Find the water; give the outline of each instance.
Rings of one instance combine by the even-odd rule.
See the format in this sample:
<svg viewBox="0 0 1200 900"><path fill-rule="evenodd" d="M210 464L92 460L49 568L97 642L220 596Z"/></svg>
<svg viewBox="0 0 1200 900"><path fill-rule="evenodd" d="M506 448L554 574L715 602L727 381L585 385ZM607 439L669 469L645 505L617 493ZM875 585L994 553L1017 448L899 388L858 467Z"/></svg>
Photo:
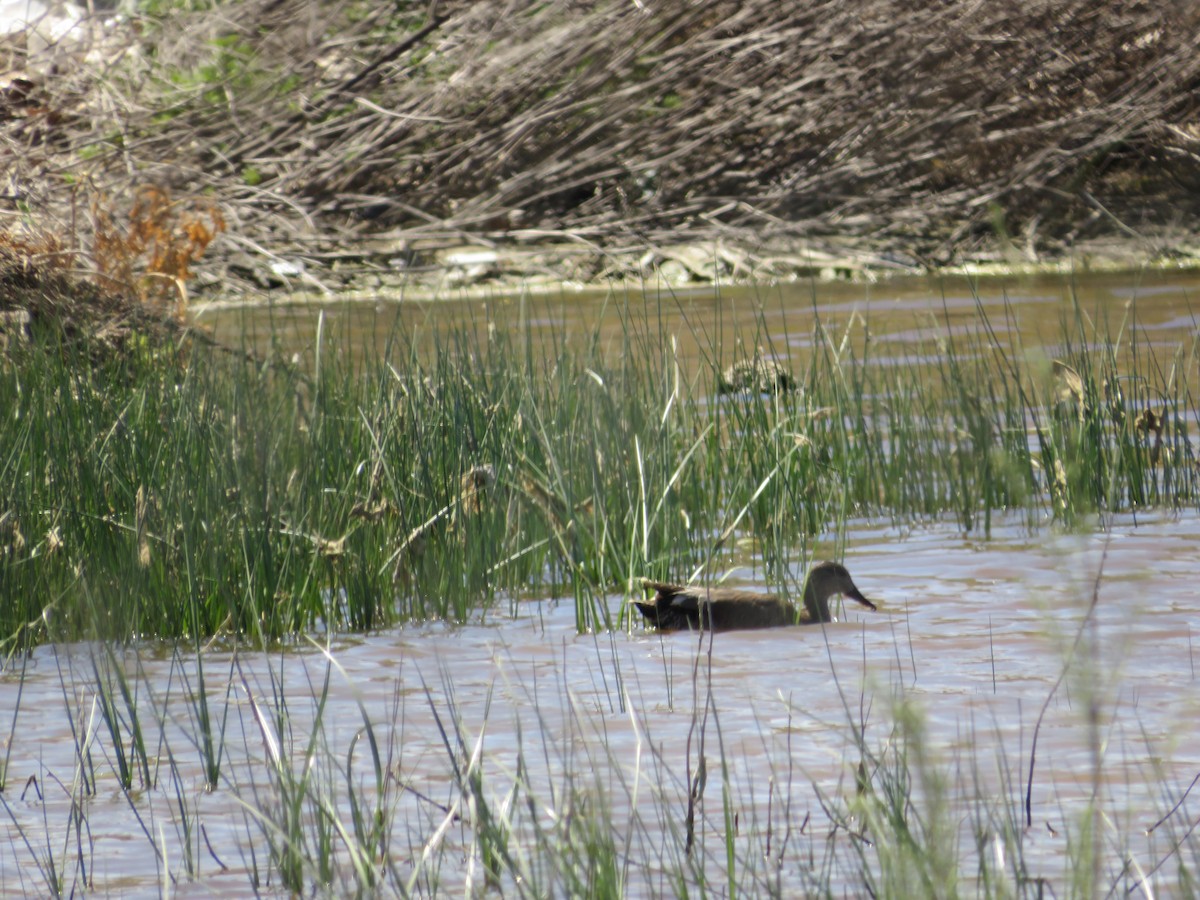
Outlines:
<svg viewBox="0 0 1200 900"><path fill-rule="evenodd" d="M834 625L697 636L642 630L578 635L570 598L525 602L466 627L429 623L265 652L141 643L125 650L86 645L44 647L0 673L0 735L5 762L0 887L5 894L87 891L114 894L287 894L270 853L291 794L310 861L322 832L341 849L357 802L382 806L388 850L372 862L386 892L482 892L485 879L472 826L487 812L463 799L469 770L492 815L512 822L511 857L532 881L501 875L504 895L563 880L549 875L537 841L578 821L599 822L629 896L674 894L676 874L703 872L717 894L728 890L727 799L735 880L744 893L862 892L858 847L876 872L879 849L855 800L859 763L878 786L907 746L915 815L929 822L939 801L962 886L970 892L981 864L1023 853L1027 874L1066 892L1068 847L1080 843L1087 806L1095 792L1103 872L1124 893L1145 876L1155 891L1170 893L1175 875L1174 846L1194 868L1195 802L1187 800L1157 829L1200 771L1193 620L1196 614L1200 516L1159 514L1117 517L1082 535L1028 529L1024 515L995 521L986 541L939 520L916 527L857 520L848 528L845 561L879 613L847 605ZM970 292L910 284L820 290L819 299L692 295L660 305L666 327L699 355L705 333L751 331L766 317L770 342L804 358L815 310L828 327L864 316L881 366L923 341L929 327L972 329L978 306ZM466 312L483 328L528 326L567 338L587 335L599 320L616 344L621 310L611 299L561 298L464 305L341 306L325 310L361 346L403 325L442 335ZM1085 306L1115 315L1136 294L1139 322L1154 347L1172 350L1197 330L1188 305L1195 280L1153 275L1161 284L1095 278L1078 286ZM1056 332L1068 300L1062 279L1006 285L1012 326L1030 343ZM207 789L198 697L203 690L221 738L218 784ZM276 310L273 322L301 353L315 334L315 308ZM119 783L118 745L129 756L136 713L148 763L127 792ZM707 778L697 807L691 860L685 855L687 800L703 757ZM330 893L353 890L349 853L338 849ZM114 742L97 686L108 683L120 740ZM1001 324L1003 300L998 289L979 299ZM385 776L381 796L369 750L375 738ZM1025 831L1025 792L1032 761L1031 826ZM749 566L731 581L758 587ZM235 327L224 312L215 330Z"/></svg>
<svg viewBox="0 0 1200 900"><path fill-rule="evenodd" d="M216 338L236 344L247 338L261 352L272 346L311 356L319 327L327 341L331 334L353 352L384 352L399 334L426 348L463 328L512 330L548 347L596 337L598 347L619 349L632 321L637 330L676 339L680 361L692 372L716 347L723 366L761 344L780 357L792 356L799 371L812 349L815 323L819 321L837 343L844 339L858 352L869 338L874 365L893 365L922 350L936 352L933 338L949 339L979 332L981 309L1002 345L1010 338L1020 347L1057 353L1062 321L1073 321L1072 296L1076 297L1089 325L1117 333L1126 316L1135 314L1144 347L1170 351L1194 338L1199 327L1192 299L1200 295L1200 274L1153 271L1135 275L1047 276L994 279L979 283L954 275L939 279L899 278L873 285L793 283L773 286L674 291L652 287L526 296L498 294L490 299L444 299L199 308L199 321L211 327Z"/></svg>
<svg viewBox="0 0 1200 900"><path fill-rule="evenodd" d="M1049 701L1038 738L1032 797L1033 827L1024 841L1033 874L1061 881L1066 842L1091 794L1096 736L1088 733L1089 701L1098 715L1100 804L1111 825L1103 840L1119 844L1146 871L1171 849L1165 835L1143 833L1179 799L1200 767L1200 745L1194 741L1198 699L1192 634L1200 518L1190 517L1114 522L1109 536L1031 536L1018 526L998 528L989 542L965 540L949 525L902 533L861 523L851 531L847 556L859 586L881 605L879 613L846 608L844 621L829 626L718 634L710 645L689 634L626 633L577 635L570 602L525 603L511 619L464 627L429 624L345 639L323 652L309 645L275 653L204 651L204 686L227 735L219 787L205 791L192 691L199 684L194 653L150 645L118 656L135 691L155 784L126 794L116 782L112 741L97 711L96 667L106 670L101 647L45 647L1 679L8 760L5 801L10 839L0 851L4 889L42 892L29 858L53 854L69 881L87 876L96 891L152 893L163 883L158 853L182 890L250 893L253 860L267 874L267 843L251 809L272 805L272 740L295 778L308 769L348 820L346 761L353 755L349 780L367 798L376 796L362 729L370 721L388 765L392 862L406 878L460 794L452 774L480 745L484 795L502 804L517 771L549 822L560 813L567 782L610 803L614 836L636 840L626 875L632 895L664 889L654 857L679 858L689 779L702 753L695 722L710 686L714 697L703 745L709 775L696 836L713 879L724 878L720 759L726 757L742 868L769 877L762 855L771 832L785 895L804 890L833 826L822 804L849 802L860 757L849 723L864 727L866 746L879 754L896 739L894 710L902 703L918 710L930 770L941 775L957 822L982 794L1020 819L1034 729L1043 704ZM440 884L462 890L472 832L456 821L443 837ZM1060 688L1053 691L1087 611L1100 565L1104 567L1095 614ZM194 881L181 871L186 819L191 819ZM309 740L327 674L328 688L314 749ZM86 827L82 847L71 826L73 802ZM960 851L968 856L974 840L964 818ZM285 707L290 725L279 734L272 712ZM95 782L89 797L77 785L83 774Z"/></svg>

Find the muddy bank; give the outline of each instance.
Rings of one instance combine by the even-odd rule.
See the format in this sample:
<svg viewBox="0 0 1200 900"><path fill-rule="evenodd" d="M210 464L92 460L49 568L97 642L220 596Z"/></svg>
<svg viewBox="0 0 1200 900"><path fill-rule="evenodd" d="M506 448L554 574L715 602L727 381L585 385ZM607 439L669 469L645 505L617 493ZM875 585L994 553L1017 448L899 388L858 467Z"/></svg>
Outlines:
<svg viewBox="0 0 1200 900"><path fill-rule="evenodd" d="M753 246L726 241L646 247L608 248L559 243L525 246L504 243L433 245L397 256L370 242L339 250L334 263L313 262L300 255L275 260L265 269L243 270L262 290L223 291L221 284L209 277L213 290L203 292L195 309L258 304L268 291L273 303L310 303L335 298L340 301L457 298L604 290L616 285L643 284L648 290L820 282L873 283L908 275L938 274L990 278L1015 275L1076 275L1161 269L1185 271L1200 267L1200 245L1178 245L1168 253L1150 252L1140 243L1117 239L1091 242L1067 254L1029 258L1014 251L981 253L945 266L926 266L900 256L877 253L847 244Z"/></svg>

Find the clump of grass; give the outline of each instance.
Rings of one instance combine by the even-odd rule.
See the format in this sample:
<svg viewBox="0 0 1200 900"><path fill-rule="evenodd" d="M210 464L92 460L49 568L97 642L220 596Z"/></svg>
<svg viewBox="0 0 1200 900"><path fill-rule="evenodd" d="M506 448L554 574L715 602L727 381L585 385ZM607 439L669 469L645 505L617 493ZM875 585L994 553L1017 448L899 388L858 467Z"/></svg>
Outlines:
<svg viewBox="0 0 1200 900"><path fill-rule="evenodd" d="M314 886L337 893L366 894L378 888L384 876L380 864L389 848L388 807L392 796L386 776L386 765L374 724L363 709L363 725L350 742L344 762L339 762L328 745L327 710L332 676L346 676L331 653L326 651L324 672L318 685L310 683L312 710L295 710L288 699L292 693L272 669L269 686L264 693L243 674L240 679L261 745L265 781L259 781L251 771L249 784L236 787L254 800L247 804L248 821L267 845L271 871L291 893L304 893ZM366 756L368 777L361 781L355 757ZM340 790L346 791L348 806L339 799ZM304 715L303 725L295 721Z"/></svg>

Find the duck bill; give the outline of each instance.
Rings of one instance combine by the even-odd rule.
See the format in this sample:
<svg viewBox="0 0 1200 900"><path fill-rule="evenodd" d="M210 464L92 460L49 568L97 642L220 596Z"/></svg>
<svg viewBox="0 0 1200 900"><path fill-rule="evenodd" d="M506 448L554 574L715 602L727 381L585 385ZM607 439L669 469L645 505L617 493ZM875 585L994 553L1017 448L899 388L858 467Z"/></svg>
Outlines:
<svg viewBox="0 0 1200 900"><path fill-rule="evenodd" d="M852 588L846 592L846 596L852 599L873 611L877 611L877 606L863 595L857 588Z"/></svg>

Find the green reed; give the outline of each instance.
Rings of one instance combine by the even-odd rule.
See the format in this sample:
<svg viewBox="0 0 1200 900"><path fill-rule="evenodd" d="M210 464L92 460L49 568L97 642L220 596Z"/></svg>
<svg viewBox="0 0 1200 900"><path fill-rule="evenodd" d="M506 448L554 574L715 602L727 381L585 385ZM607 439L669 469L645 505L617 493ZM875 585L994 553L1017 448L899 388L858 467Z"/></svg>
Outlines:
<svg viewBox="0 0 1200 900"><path fill-rule="evenodd" d="M315 628L366 630L413 618L463 619L500 603L564 592L574 596L580 629L613 627L607 595L639 576L682 577L718 572L740 558L761 558L769 580L790 590L814 536L836 531L848 516L884 516L900 522L952 515L964 530L987 533L997 513L1072 524L1118 510L1194 505L1200 492L1191 428L1196 416L1196 339L1164 354L1139 338L1134 316L1115 323L1094 322L1077 304L1053 342L1058 357L998 336L981 305L975 330L958 335L933 326L913 357L879 362L860 322L828 323L809 317L814 350L807 360L787 359L761 325L739 345L764 347L789 363L803 390L794 394L718 395L716 342L698 371L688 366L653 311L657 301L623 311L624 335L615 343L490 330L472 320L423 344L397 331L384 355L356 353L323 327L305 364L256 363L196 346L186 354L147 351L101 362L50 337L21 350L0 369L0 402L11 438L0 462L0 631L9 647L46 637L234 634L265 642Z"/></svg>
<svg viewBox="0 0 1200 900"><path fill-rule="evenodd" d="M135 694L135 687L140 680L129 678L122 662L109 645L105 645L103 655L92 654L92 664L100 717L111 739L110 746L114 756L121 786L128 791L135 783L135 774L141 776L136 780L141 787L148 787L152 782L152 778L144 731L139 713L140 705Z"/></svg>

